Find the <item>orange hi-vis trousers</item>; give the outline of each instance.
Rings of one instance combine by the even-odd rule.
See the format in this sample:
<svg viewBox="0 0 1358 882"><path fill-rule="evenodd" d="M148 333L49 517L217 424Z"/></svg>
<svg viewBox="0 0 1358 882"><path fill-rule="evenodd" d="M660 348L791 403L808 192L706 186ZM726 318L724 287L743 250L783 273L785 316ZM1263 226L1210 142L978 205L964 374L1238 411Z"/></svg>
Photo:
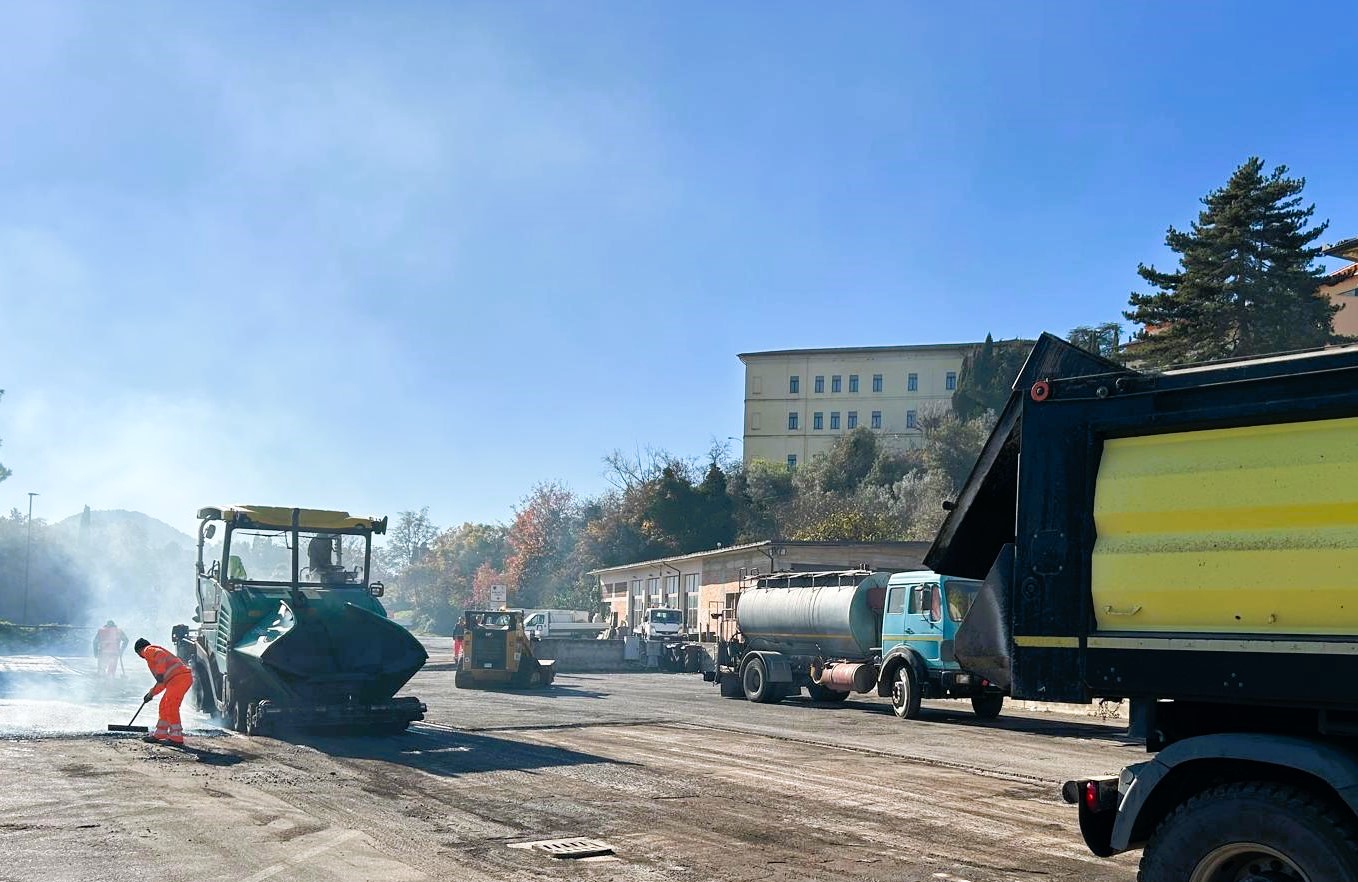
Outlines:
<svg viewBox="0 0 1358 882"><path fill-rule="evenodd" d="M155 738L178 744L184 744L183 731L180 714L180 706L185 695L193 683L193 676L185 667L180 673L176 674L166 681L159 705L159 717L154 734Z"/></svg>

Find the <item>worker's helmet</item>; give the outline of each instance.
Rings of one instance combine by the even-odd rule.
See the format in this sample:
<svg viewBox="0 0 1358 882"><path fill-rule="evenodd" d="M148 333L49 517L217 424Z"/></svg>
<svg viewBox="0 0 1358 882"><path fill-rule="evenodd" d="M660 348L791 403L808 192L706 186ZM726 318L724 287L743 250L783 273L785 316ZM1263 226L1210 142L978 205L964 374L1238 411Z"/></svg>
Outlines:
<svg viewBox="0 0 1358 882"><path fill-rule="evenodd" d="M144 638L139 638L134 644L134 650L136 654L140 655L144 649L150 645L150 642Z"/></svg>
<svg viewBox="0 0 1358 882"><path fill-rule="evenodd" d="M105 627L116 627L114 620L110 619L106 623Z"/></svg>

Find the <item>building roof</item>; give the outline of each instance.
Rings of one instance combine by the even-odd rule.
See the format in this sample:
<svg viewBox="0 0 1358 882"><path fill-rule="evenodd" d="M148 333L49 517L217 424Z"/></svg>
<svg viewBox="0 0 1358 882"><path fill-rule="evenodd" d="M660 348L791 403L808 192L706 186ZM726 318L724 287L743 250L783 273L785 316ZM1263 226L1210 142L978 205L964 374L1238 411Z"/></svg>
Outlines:
<svg viewBox="0 0 1358 882"><path fill-rule="evenodd" d="M635 562L588 571L587 575L595 575L685 560L708 557L715 557L734 552L773 547L794 548L825 547L857 547L898 548L903 550L910 546L927 546L928 543L905 541L862 542L846 541L780 540L765 540L757 542L721 547L714 549Z"/></svg>
<svg viewBox="0 0 1358 882"><path fill-rule="evenodd" d="M1345 281L1358 274L1358 263L1354 263L1333 272L1328 275L1321 283L1321 287L1333 286Z"/></svg>
<svg viewBox="0 0 1358 882"><path fill-rule="evenodd" d="M1326 246L1321 249L1321 253L1327 256L1354 261L1358 261L1358 236L1342 240L1332 245Z"/></svg>
<svg viewBox="0 0 1358 882"><path fill-rule="evenodd" d="M920 352L954 350L980 346L980 342L920 344L892 346L843 347L777 350L741 353L737 357L742 360L753 357L835 355L876 354L903 352Z"/></svg>

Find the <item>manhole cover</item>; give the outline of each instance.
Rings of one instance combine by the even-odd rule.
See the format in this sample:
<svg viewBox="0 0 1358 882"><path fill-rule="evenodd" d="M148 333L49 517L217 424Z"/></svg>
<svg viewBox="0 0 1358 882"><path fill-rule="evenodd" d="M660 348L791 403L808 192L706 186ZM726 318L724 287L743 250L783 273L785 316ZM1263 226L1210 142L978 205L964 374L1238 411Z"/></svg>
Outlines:
<svg viewBox="0 0 1358 882"><path fill-rule="evenodd" d="M607 843L599 840L583 838L566 838L517 844L513 847L533 849L544 852L555 858L562 859L576 859L612 855L615 849Z"/></svg>

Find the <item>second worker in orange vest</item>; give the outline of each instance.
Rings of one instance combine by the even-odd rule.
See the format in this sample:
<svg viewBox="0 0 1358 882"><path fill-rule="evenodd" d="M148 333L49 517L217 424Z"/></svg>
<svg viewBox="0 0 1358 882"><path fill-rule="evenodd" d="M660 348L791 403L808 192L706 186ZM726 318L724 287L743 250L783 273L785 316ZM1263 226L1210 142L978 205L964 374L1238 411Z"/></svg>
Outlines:
<svg viewBox="0 0 1358 882"><path fill-rule="evenodd" d="M191 671L173 652L151 644L144 638L139 638L134 645L134 651L145 660L151 673L157 680L156 685L145 695L144 700L149 702L155 695L163 693L159 706L159 717L155 731L144 737L143 741L182 745L184 741L180 712L180 704L193 682Z"/></svg>

